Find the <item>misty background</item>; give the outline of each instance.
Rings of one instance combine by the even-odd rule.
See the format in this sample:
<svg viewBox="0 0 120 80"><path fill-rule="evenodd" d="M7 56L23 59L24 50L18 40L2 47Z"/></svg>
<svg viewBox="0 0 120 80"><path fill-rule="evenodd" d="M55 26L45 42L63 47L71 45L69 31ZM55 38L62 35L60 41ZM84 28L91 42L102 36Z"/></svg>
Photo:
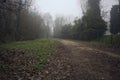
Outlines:
<svg viewBox="0 0 120 80"><path fill-rule="evenodd" d="M91 37L88 37L95 40L97 38L99 38L105 35L105 34L110 35L111 35L111 31L112 29L115 34L118 34L119 32L117 28L115 30L111 28L110 22L112 18L109 16L113 16L110 13L113 7L114 9L115 5L118 6L119 4L118 0L8 0L1 0L0 3L0 23L1 27L0 34L1 37L0 42L6 42L20 40L27 40L39 38L50 38L54 37L63 38L63 35L66 39L69 35L69 38L73 38L73 40L75 36L76 38L81 40L82 38L91 34ZM112 21L116 21L115 20L117 21L115 22L120 21L116 19ZM117 22L116 25L118 24ZM66 38L65 36L66 34Z"/></svg>
<svg viewBox="0 0 120 80"><path fill-rule="evenodd" d="M120 0L0 0L0 80L120 80Z"/></svg>
<svg viewBox="0 0 120 80"><path fill-rule="evenodd" d="M63 16L69 19L68 21L70 21L67 23L72 22L77 18L81 18L83 15L83 13L84 9L83 11L82 6L84 6L86 1L84 0L34 0L32 4L32 10L38 12L38 13L43 15L47 13L49 13L52 17L52 18L54 21L56 17L59 16ZM101 6L100 4L101 10L101 14L103 15L103 19L108 23L108 29L109 31L109 27L110 23L109 24L110 18L110 11L113 5L114 5L118 4L118 0L101 0ZM51 29L53 33L53 26L55 25L51 25ZM110 35L110 33L111 32L107 31L106 34Z"/></svg>

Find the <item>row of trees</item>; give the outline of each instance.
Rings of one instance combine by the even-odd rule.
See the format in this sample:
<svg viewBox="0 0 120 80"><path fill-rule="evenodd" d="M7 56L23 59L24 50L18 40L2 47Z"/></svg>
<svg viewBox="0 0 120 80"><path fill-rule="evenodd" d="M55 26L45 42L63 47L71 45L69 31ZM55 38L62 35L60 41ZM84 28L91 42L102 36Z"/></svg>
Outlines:
<svg viewBox="0 0 120 80"><path fill-rule="evenodd" d="M99 38L103 36L104 35L106 30L107 30L107 26L105 21L102 19L101 15L100 4L100 0L88 0L87 3L86 9L84 13L83 11L84 15L82 18L83 19L78 19L74 21L74 25L72 24L59 25L62 27L56 26L55 27L55 32L57 31L57 33L55 33L55 36L58 32L57 30L59 30L59 34L60 35L54 37L58 37L65 38L70 38L84 40L94 40Z"/></svg>
<svg viewBox="0 0 120 80"><path fill-rule="evenodd" d="M36 12L31 10L30 7L32 1L30 0L0 0L0 43L11 42L9 41L23 40L27 40L39 38L48 37L49 33L50 35L50 30L49 25L46 24L44 19L43 16L42 16Z"/></svg>
<svg viewBox="0 0 120 80"><path fill-rule="evenodd" d="M50 34L52 30L51 29L53 26L52 18L50 14L46 13L48 14L41 15L36 12L31 10L30 7L32 1L30 0L1 0L0 3L0 42L4 43L5 42L20 40L27 40L39 38L46 38L51 36L51 34ZM101 38L105 33L107 29L107 27L106 22L102 19L100 5L100 1L102 0L85 0L86 5L85 5L81 8L85 9L83 10L83 14L84 14L82 18L78 18L73 22L75 23L67 23L71 21L67 21L69 20L63 17L56 17L55 21L54 22L54 37L61 38L68 38L84 40L93 40ZM114 34L118 34L120 31L119 27L120 23L119 24L120 16L119 9L120 5L114 5L111 11L111 33Z"/></svg>

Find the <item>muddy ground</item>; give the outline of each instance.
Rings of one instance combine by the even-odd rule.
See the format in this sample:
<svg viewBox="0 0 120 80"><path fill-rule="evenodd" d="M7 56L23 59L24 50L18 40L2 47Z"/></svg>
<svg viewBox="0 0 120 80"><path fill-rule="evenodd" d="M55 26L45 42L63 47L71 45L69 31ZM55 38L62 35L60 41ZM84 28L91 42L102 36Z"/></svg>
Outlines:
<svg viewBox="0 0 120 80"><path fill-rule="evenodd" d="M0 79L1 80L120 80L120 56L111 52L105 51L103 51L99 49L92 48L83 44L82 44L79 42L72 41L66 40L58 40L60 43L57 47L52 55L51 59L50 59L48 64L46 64L42 70L35 71L35 72L28 69L29 70L19 71L19 73L15 71L13 71L17 73L15 74L11 73L10 77L9 74L4 74L4 75L2 78L0 74ZM38 60L36 59L35 61L31 61L33 62L32 64ZM23 54L24 56L24 52L19 52ZM15 75L17 75L18 76L14 78ZM27 64L29 62L28 60ZM29 63L28 66L30 66ZM21 73L23 72L24 74ZM13 53L12 51L11 53ZM20 58L22 58L21 56ZM20 69L16 69L18 70ZM1 72L0 73L1 74L2 74Z"/></svg>

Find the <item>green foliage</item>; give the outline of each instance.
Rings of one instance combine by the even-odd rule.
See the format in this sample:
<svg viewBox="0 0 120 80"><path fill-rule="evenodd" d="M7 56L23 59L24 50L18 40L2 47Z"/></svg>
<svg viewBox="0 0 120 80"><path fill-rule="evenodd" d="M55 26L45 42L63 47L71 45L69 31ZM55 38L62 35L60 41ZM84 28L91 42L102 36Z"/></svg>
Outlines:
<svg viewBox="0 0 120 80"><path fill-rule="evenodd" d="M58 29L55 31L60 30L59 35L61 35L57 37L64 38L69 38L83 40L89 41L99 39L104 35L106 30L107 30L107 26L105 21L103 20L101 16L100 5L100 0L87 0L89 1L85 4L89 5L86 7L89 9L86 9L86 12L82 18L83 19L78 19L74 21L74 25L69 24L65 25L64 25L60 27L62 29Z"/></svg>
<svg viewBox="0 0 120 80"><path fill-rule="evenodd" d="M100 6L100 0L88 0L88 8L86 13L83 17L82 22L83 20L83 25L81 26L84 26L84 29L80 30L82 31L81 38L81 39L86 40L94 40L103 36L105 32L107 27L105 22L102 18L100 14L101 13L100 8L99 4Z"/></svg>
<svg viewBox="0 0 120 80"><path fill-rule="evenodd" d="M34 71L43 69L44 65L42 64L37 64L33 66L33 69Z"/></svg>
<svg viewBox="0 0 120 80"><path fill-rule="evenodd" d="M96 46L103 47L107 48L105 47L112 48L120 48L120 35L114 35L113 38L113 43L111 45L111 36L109 35L105 35L107 36L104 36L100 39L99 40L91 41L90 44Z"/></svg>
<svg viewBox="0 0 120 80"><path fill-rule="evenodd" d="M83 40L94 40L103 36L105 32L107 27L106 24L102 19L102 18L99 17L99 16L95 18L95 17L88 14L87 14L85 18L85 20L83 24L84 25L80 25L84 27L85 28L80 28L81 30L80 29L81 33L80 35L81 35L80 39Z"/></svg>
<svg viewBox="0 0 120 80"><path fill-rule="evenodd" d="M72 27L74 27L70 24L63 26L61 32L62 39L63 38L71 38L72 34Z"/></svg>
<svg viewBox="0 0 120 80"><path fill-rule="evenodd" d="M104 36L102 39L101 37L101 41L100 39L101 43L103 43L109 46L110 47L116 48L120 48L120 35L114 35L113 37L113 41L111 45L111 36Z"/></svg>

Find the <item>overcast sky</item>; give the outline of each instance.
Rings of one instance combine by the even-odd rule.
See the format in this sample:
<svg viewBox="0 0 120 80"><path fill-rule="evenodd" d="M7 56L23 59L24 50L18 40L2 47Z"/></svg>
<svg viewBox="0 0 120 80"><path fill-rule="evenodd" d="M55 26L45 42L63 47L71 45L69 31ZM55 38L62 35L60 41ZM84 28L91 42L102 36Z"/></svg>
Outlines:
<svg viewBox="0 0 120 80"><path fill-rule="evenodd" d="M102 11L103 9L106 13L107 11L107 16L106 21L109 21L110 19L109 20L110 16L110 11L113 5L114 5L118 4L118 0L103 0L101 1L102 5Z"/></svg>
<svg viewBox="0 0 120 80"><path fill-rule="evenodd" d="M70 16L77 17L81 17L82 15L82 11L80 5L80 0L33 0L34 2L34 7L36 7L36 11L43 13L48 13L46 12L50 13L54 18L57 14L58 15ZM103 5L102 5L104 10L109 11L110 11L112 5L116 4L116 1L118 0L102 0Z"/></svg>
<svg viewBox="0 0 120 80"><path fill-rule="evenodd" d="M49 12L52 16L61 15L68 16L72 16L77 17L78 16L82 16L82 12L78 2L78 0L35 0L35 2L34 6L36 6L36 10L44 13Z"/></svg>

